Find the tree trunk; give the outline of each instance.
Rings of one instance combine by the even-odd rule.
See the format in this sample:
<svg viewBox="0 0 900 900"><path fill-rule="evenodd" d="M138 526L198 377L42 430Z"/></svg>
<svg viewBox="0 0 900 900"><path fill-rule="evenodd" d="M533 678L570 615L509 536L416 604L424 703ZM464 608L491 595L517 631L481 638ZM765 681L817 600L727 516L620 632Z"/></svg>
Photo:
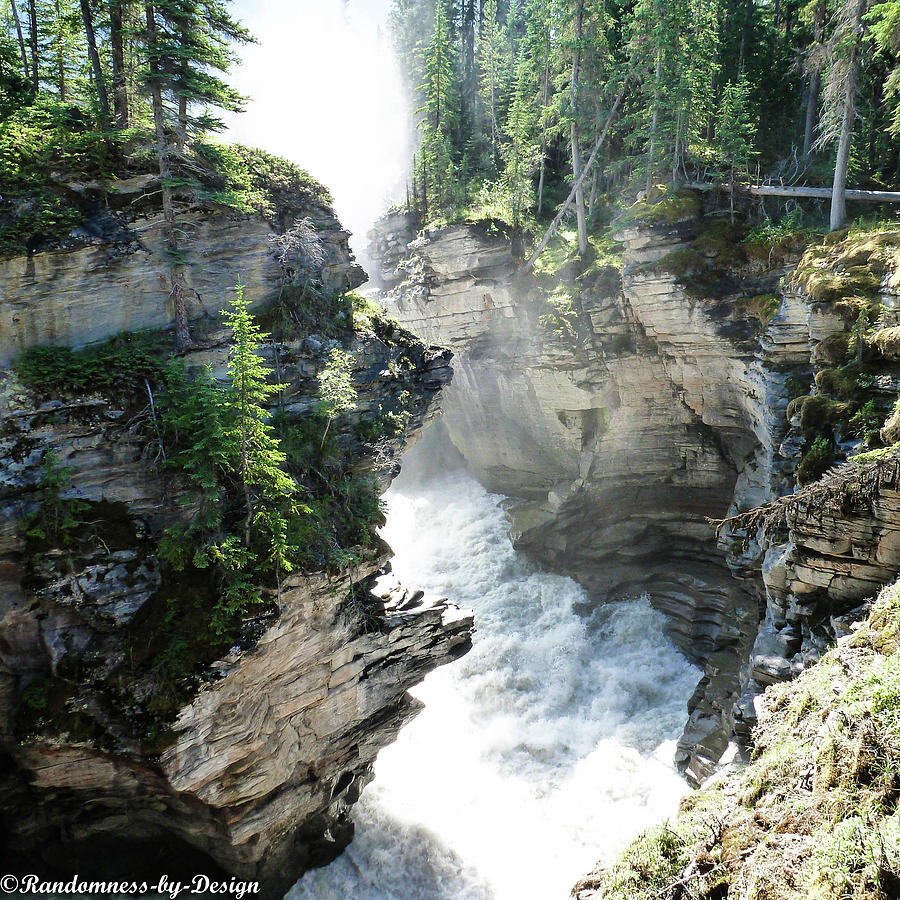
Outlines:
<svg viewBox="0 0 900 900"><path fill-rule="evenodd" d="M586 216L582 174L582 166L578 142L577 129L581 42L583 34L583 18L584 0L578 0L576 15L575 36L571 84L571 112L572 118L570 134L573 176L575 183L575 200L578 236L578 251L581 256L587 255L588 247Z"/></svg>
<svg viewBox="0 0 900 900"><path fill-rule="evenodd" d="M649 194L652 184L652 180L655 161L655 144L659 115L659 100L662 58L661 51L656 52L655 80L651 126L648 148L648 158L645 191Z"/></svg>
<svg viewBox="0 0 900 900"><path fill-rule="evenodd" d="M853 82L852 88L855 93L855 77L848 80L848 89L845 99L845 103L834 173L831 202L829 231L833 231L842 227L846 220L846 207L845 194L849 156L855 113L855 103L849 89L849 80Z"/></svg>
<svg viewBox="0 0 900 900"><path fill-rule="evenodd" d="M109 9L110 21L110 41L111 45L113 100L116 124L120 128L127 128L129 121L128 96L125 62L123 11L125 0L111 0Z"/></svg>
<svg viewBox="0 0 900 900"><path fill-rule="evenodd" d="M62 20L59 0L55 0L55 5L56 25L57 31L55 45L56 43L57 71L57 84L60 100L64 102L66 98L65 55L62 25Z"/></svg>
<svg viewBox="0 0 900 900"><path fill-rule="evenodd" d="M811 154L817 116L821 77L820 72L816 71L811 74L808 92L803 143L803 158L808 160Z"/></svg>
<svg viewBox="0 0 900 900"><path fill-rule="evenodd" d="M177 346L180 351L193 345L188 325L184 297L184 274L179 258L179 247L175 225L174 203L170 183L172 177L168 139L166 135L160 76L157 63L151 54L148 64L150 77L149 82L152 102L164 217L164 235L171 260L171 295L173 302ZM153 3L146 3L146 18L148 42L151 46L157 42L157 31Z"/></svg>
<svg viewBox="0 0 900 900"><path fill-rule="evenodd" d="M11 9L14 21L19 45L25 80L29 80L31 75L28 63L24 39L21 22L15 0L11 0Z"/></svg>
<svg viewBox="0 0 900 900"><path fill-rule="evenodd" d="M859 71L859 44L862 16L866 0L856 0L853 17L850 24L853 30L853 40L849 53L844 91L844 105L833 182L829 229L833 231L842 227L846 220L846 202L845 193L850 151L856 114L856 99Z"/></svg>
<svg viewBox="0 0 900 900"><path fill-rule="evenodd" d="M109 127L110 121L110 110L108 96L102 72L93 25L93 20L89 0L80 0L80 4L90 60L102 118L105 127Z"/></svg>
<svg viewBox="0 0 900 900"><path fill-rule="evenodd" d="M37 18L36 5L35 0L29 0L30 34L30 47L32 66L31 74L33 91L37 94L39 87L38 37Z"/></svg>
<svg viewBox="0 0 900 900"><path fill-rule="evenodd" d="M547 128L544 115L549 99L549 49L545 57L542 89L541 119L542 123L540 159L540 169L538 186L536 216L540 217L543 205L543 194L545 178L547 147Z"/></svg>

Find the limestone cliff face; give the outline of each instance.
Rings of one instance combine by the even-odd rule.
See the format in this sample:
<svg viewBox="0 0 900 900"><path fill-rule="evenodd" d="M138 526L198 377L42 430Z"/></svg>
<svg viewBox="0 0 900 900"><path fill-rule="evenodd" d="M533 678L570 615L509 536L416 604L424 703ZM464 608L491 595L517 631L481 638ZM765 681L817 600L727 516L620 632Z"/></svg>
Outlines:
<svg viewBox="0 0 900 900"><path fill-rule="evenodd" d="M86 345L117 333L165 327L173 321L167 256L165 252L161 213L150 212L132 218L116 233L116 240L100 239L74 249L49 251L0 260L0 364L7 364L24 348L38 344ZM183 213L179 226L190 236L192 251L187 255L185 297L190 319L216 316L239 278L243 281L247 296L259 303L277 291L283 272L267 242L278 230L262 217L241 214L218 206ZM316 228L325 256L322 277L326 291L353 288L365 281L365 275L355 263L348 247L349 233L343 230L330 207L315 205L303 211Z"/></svg>
<svg viewBox="0 0 900 900"><path fill-rule="evenodd" d="M670 616L673 637L690 656L706 665L679 749L679 762L696 782L709 775L727 745L766 598L758 575L762 549L755 542L744 552L724 531L720 543L707 521L790 492L800 445L784 414L794 383L810 384L813 348L825 337L848 326L841 318L782 282L800 258L800 248L743 244L730 237L728 222L693 205L666 222L624 222L615 237L625 246L621 265L562 272L572 286L573 304L562 322L547 303L540 279L520 276L505 238L469 224L429 230L409 246L409 258L398 267L392 295L395 313L414 330L455 350L455 380L445 399L444 425L472 469L486 485L520 500L509 512L515 543L549 565L577 577L600 598L647 590ZM391 239L375 235L384 247Z"/></svg>
<svg viewBox="0 0 900 900"><path fill-rule="evenodd" d="M375 756L418 709L407 690L433 668L467 651L473 618L444 601L396 586L381 597L372 593L375 577L387 567L391 553L383 544L367 551L361 563L340 573L295 572L267 594L269 612L248 621L228 653L195 674L183 705L154 722L152 697L165 697L167 688L139 658L155 617L165 615L166 577L154 553L161 530L186 516L178 486L161 466L150 427L151 399L146 392L49 396L27 387L9 370L0 379L0 739L3 761L0 788L2 856L25 871L135 877L142 872L215 872L261 881L268 896L278 896L304 869L333 859L353 835L348 811L371 776ZM0 356L39 341L83 344L123 330L168 324L157 221L135 225L141 242L125 249L101 245L3 262L5 295L0 310ZM368 449L359 445L356 468L373 473L383 489L397 472L399 455L439 411L441 391L450 381L450 354L402 334L389 341L363 328L351 344L359 400L355 419L372 410L392 410L403 394L403 427ZM185 357L186 366L223 367L229 338L215 318L237 274L260 302L275 294L283 275L265 243L273 228L262 220L224 213L198 219L192 274L194 327L206 326L202 346ZM34 555L21 522L34 505L47 451L72 471L64 496L90 503L90 520L67 546ZM316 376L334 342L314 335L270 345L282 374L284 407L296 415L315 404ZM361 279L331 210L313 210L328 250L321 281L343 290ZM355 441L352 418L339 426L339 441Z"/></svg>

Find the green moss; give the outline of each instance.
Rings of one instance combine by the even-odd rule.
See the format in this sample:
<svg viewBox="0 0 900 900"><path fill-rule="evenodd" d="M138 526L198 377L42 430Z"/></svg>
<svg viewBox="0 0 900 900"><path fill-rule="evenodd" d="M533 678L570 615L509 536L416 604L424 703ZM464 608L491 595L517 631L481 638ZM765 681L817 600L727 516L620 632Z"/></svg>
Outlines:
<svg viewBox="0 0 900 900"><path fill-rule="evenodd" d="M639 200L624 210L617 223L621 225L632 224L639 224L655 226L671 226L687 220L698 218L702 210L701 202L697 193L689 191L669 191L665 186L658 186L644 199Z"/></svg>
<svg viewBox="0 0 900 900"><path fill-rule="evenodd" d="M742 244L743 232L741 228L726 221L718 221L706 226L691 243L691 247L703 256L716 259L719 265L740 265L747 258Z"/></svg>
<svg viewBox="0 0 900 900"><path fill-rule="evenodd" d="M876 330L871 336L870 341L870 345L882 358L891 362L895 362L900 361L900 326L890 326L892 327L883 328Z"/></svg>
<svg viewBox="0 0 900 900"><path fill-rule="evenodd" d="M814 351L814 357L817 362L833 366L845 363L848 359L850 351L850 334L846 332L835 332L824 339L817 344Z"/></svg>
<svg viewBox="0 0 900 900"><path fill-rule="evenodd" d="M684 279L706 270L707 266L704 257L691 248L680 248L666 254L652 265L653 271L670 274L679 279Z"/></svg>
<svg viewBox="0 0 900 900"><path fill-rule="evenodd" d="M791 412L800 414L800 426L806 436L810 437L820 433L823 426L833 426L846 421L851 409L847 403L830 399L830 398L817 394L801 398Z"/></svg>
<svg viewBox="0 0 900 900"><path fill-rule="evenodd" d="M780 298L773 294L762 294L741 298L735 301L735 305L742 313L757 318L761 325L768 325L777 313L781 302Z"/></svg>

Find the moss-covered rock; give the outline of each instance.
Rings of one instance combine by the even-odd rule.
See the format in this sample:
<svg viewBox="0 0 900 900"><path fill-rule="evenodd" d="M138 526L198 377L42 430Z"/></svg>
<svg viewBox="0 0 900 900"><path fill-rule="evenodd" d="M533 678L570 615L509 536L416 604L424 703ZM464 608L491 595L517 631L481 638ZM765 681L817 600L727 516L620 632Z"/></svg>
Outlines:
<svg viewBox="0 0 900 900"><path fill-rule="evenodd" d="M620 226L636 224L661 227L672 226L699 217L702 207L699 195L691 191L669 191L663 186L657 186L644 197L625 209L616 222Z"/></svg>
<svg viewBox="0 0 900 900"><path fill-rule="evenodd" d="M764 694L751 765L721 777L713 785L686 799L675 819L638 837L611 866L601 868L575 887L578 900L673 900L685 897L737 900L857 900L894 900L900 893L900 581L881 592L863 626L793 682L772 687Z"/></svg>
<svg viewBox="0 0 900 900"><path fill-rule="evenodd" d="M893 362L900 362L900 326L894 326L879 329L870 337L870 342L873 348L886 360Z"/></svg>

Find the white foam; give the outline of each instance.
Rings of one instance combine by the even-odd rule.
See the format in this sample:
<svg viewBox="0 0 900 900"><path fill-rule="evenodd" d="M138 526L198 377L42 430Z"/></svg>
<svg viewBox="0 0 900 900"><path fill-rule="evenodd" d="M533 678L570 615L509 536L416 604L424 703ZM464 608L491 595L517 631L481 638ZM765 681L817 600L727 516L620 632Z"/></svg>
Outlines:
<svg viewBox="0 0 900 900"><path fill-rule="evenodd" d="M567 897L573 883L602 857L612 855L634 834L672 812L686 787L671 766L674 742L686 716L685 704L699 676L663 634L664 617L644 598L605 605L587 621L573 610L587 598L573 579L538 571L512 550L499 500L464 474L456 473L420 488L393 488L388 494L389 514L384 536L395 550L394 570L405 584L449 598L476 611L477 634L470 654L430 675L414 692L426 708L377 759L376 777L356 808L357 835L347 852L331 866L308 874L289 893L290 900L445 900L548 900Z"/></svg>

